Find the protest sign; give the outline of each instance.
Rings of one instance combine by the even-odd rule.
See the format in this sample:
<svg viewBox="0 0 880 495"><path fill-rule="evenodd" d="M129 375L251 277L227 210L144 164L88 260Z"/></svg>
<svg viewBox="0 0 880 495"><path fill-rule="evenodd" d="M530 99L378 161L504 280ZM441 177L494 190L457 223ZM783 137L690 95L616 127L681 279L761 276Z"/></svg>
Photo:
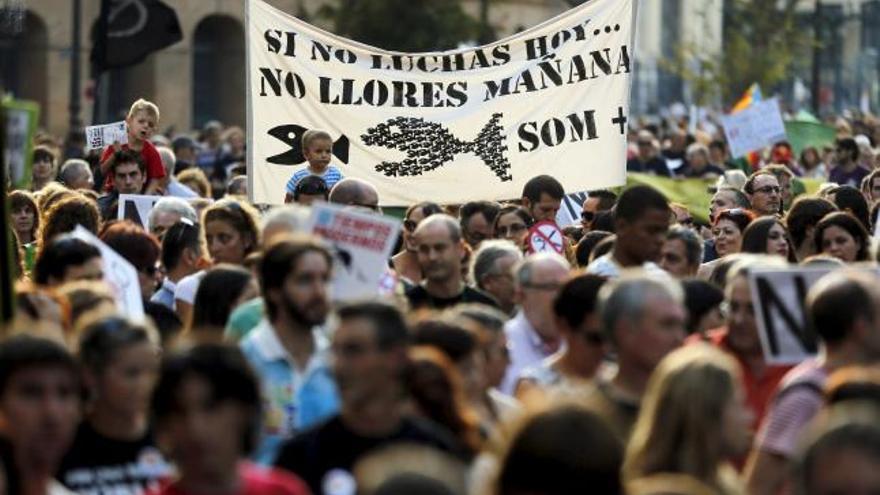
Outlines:
<svg viewBox="0 0 880 495"><path fill-rule="evenodd" d="M86 151L94 149L102 149L116 142L123 144L127 143L127 133L125 120L108 124L85 127L86 141Z"/></svg>
<svg viewBox="0 0 880 495"><path fill-rule="evenodd" d="M557 225L564 226L575 224L579 225L581 221L581 215L583 203L588 197L588 192L579 192L577 193L571 193L564 196L561 206L556 216L556 221Z"/></svg>
<svg viewBox="0 0 880 495"><path fill-rule="evenodd" d="M470 200L520 197L524 183L538 174L549 174L576 191L619 186L625 182L626 143L635 20L638 1L629 0L591 0L533 28L485 46L433 53L398 53L375 48L328 33L303 22L259 0L246 1L249 196L252 202L282 204L287 180L306 165L300 138L307 129L327 130L334 142L332 164L345 176L363 178L376 186L383 206L407 205L429 198L439 203L463 203Z"/></svg>
<svg viewBox="0 0 880 495"><path fill-rule="evenodd" d="M553 222L548 220L544 220L533 225L529 230L527 241L529 253L540 253L549 252L559 254L564 254L566 239L558 226Z"/></svg>
<svg viewBox="0 0 880 495"><path fill-rule="evenodd" d="M732 156L736 158L744 156L750 152L772 145L777 142L786 139L786 129L781 116L778 100L774 98L753 103L747 108L736 113L724 116L721 119L725 134L730 146Z"/></svg>
<svg viewBox="0 0 880 495"><path fill-rule="evenodd" d="M789 269L756 269L749 272L748 278L757 324L765 359L770 364L796 364L816 354L818 349L818 338L808 327L805 311L805 300L808 291L820 278L832 270L825 268L791 268Z"/></svg>
<svg viewBox="0 0 880 495"><path fill-rule="evenodd" d="M34 102L10 99L3 99L2 104L4 119L3 129L5 145L2 156L7 178L14 189L29 189L32 181L32 161L33 139L37 128L39 112L39 105Z"/></svg>
<svg viewBox="0 0 880 495"><path fill-rule="evenodd" d="M128 219L142 226L145 230L149 231L149 215L153 207L161 198L160 196L144 195L121 194L118 199L117 214L117 219Z"/></svg>
<svg viewBox="0 0 880 495"><path fill-rule="evenodd" d="M73 232L72 235L97 247L101 254L103 269L104 280L110 288L116 301L117 307L122 314L131 319L139 322L144 320L143 304L138 273L134 266L124 258L83 227L78 225Z"/></svg>
<svg viewBox="0 0 880 495"><path fill-rule="evenodd" d="M312 233L328 242L332 247L336 262L334 264L333 299L338 300L373 297L379 294L382 277L387 267L387 261L396 242L401 223L396 219L324 203L317 203L312 206L312 212L309 223Z"/></svg>

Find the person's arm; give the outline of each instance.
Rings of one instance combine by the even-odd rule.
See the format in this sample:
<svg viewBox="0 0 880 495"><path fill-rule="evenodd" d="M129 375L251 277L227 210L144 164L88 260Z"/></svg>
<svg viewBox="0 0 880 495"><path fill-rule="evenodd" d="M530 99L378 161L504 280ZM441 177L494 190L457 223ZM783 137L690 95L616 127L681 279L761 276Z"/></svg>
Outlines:
<svg viewBox="0 0 880 495"><path fill-rule="evenodd" d="M162 191L160 191L161 187L161 179L150 179L148 182L144 192L144 194L149 195L162 195Z"/></svg>
<svg viewBox="0 0 880 495"><path fill-rule="evenodd" d="M779 493L786 480L786 474L788 471L788 460L784 457L780 455L755 449L751 454L745 470L745 478L747 486L747 492L751 495L775 495Z"/></svg>
<svg viewBox="0 0 880 495"><path fill-rule="evenodd" d="M189 329L191 321L193 305L184 301L180 299L175 299L175 308L178 315L180 319L183 324L183 329Z"/></svg>
<svg viewBox="0 0 880 495"><path fill-rule="evenodd" d="M111 167L114 162L115 158L115 154L122 149L120 144L118 141L114 141L114 142L111 146L112 150L106 158L100 161L99 165L102 175L106 176ZM107 151L104 152L107 154Z"/></svg>

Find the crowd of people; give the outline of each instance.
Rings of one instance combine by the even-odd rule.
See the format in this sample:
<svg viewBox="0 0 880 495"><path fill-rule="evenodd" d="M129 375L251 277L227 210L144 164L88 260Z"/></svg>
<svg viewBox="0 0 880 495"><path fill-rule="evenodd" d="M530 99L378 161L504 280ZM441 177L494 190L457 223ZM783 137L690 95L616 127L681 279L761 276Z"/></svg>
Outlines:
<svg viewBox="0 0 880 495"><path fill-rule="evenodd" d="M556 221L567 187L549 175L537 175L525 183L520 198L445 206L426 200L405 208L400 239L371 300L337 301L331 290L339 260L326 242L306 231L309 209L317 200L381 216L382 199L375 186L332 165L331 139L321 131L306 132L301 146L307 165L291 175L283 207L248 203L244 131L212 122L196 137L159 134L159 108L139 99L127 116L128 140L89 154L40 134L33 152L31 188L7 191L11 217L5 222L15 242L15 318L3 329L0 352L0 493L21 494L476 494L879 494L880 490L880 292L874 236L880 193L880 168L874 168L875 126L862 120L839 123L839 138L831 151L808 148L796 158L789 143L779 143L750 160L731 160L719 135L687 133L685 123L641 124L631 130L628 171L714 179L707 224L697 221L693 205L674 203L650 185L588 192L578 224L559 226L567 237L561 251L532 252L528 230L539 221ZM749 277L756 269L814 266L829 271L803 295L804 319L819 342L819 353L792 367L769 363L763 349ZM142 322L123 312L105 278L102 250L71 232L80 225L134 266L146 316ZM160 195L144 224L117 218L120 194ZM807 193L800 178L825 180L817 192Z"/></svg>

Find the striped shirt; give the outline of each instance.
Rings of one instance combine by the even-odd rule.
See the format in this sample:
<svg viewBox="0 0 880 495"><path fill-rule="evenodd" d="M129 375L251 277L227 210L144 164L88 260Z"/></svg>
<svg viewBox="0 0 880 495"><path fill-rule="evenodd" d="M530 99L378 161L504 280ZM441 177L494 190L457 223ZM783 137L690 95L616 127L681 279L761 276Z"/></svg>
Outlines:
<svg viewBox="0 0 880 495"><path fill-rule="evenodd" d="M328 189L332 189L335 184L344 178L340 170L330 164L324 174L315 174L310 171L308 167L297 171L293 175L286 184L286 191L293 196L297 183L302 179L310 175L315 175L321 177L327 185Z"/></svg>

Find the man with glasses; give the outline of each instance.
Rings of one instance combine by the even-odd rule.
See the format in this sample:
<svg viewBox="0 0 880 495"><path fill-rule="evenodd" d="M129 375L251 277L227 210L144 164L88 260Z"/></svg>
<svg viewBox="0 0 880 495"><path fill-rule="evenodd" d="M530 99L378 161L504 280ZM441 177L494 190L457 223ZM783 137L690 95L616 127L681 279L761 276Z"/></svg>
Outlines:
<svg viewBox="0 0 880 495"><path fill-rule="evenodd" d="M587 199L586 197L582 205L581 222L584 234L592 229L592 224L595 219L596 215L600 212L609 210L614 207L617 200L617 195L610 191L606 190L589 191Z"/></svg>
<svg viewBox="0 0 880 495"><path fill-rule="evenodd" d="M172 226L180 221L184 218L193 224L198 222L198 215L195 210L186 200L176 197L169 196L161 199L154 204L152 209L149 214L149 231L161 242L166 231Z"/></svg>
<svg viewBox="0 0 880 495"><path fill-rule="evenodd" d="M463 449L449 434L429 421L407 415L403 379L409 344L409 333L403 314L394 306L385 302L374 301L348 304L337 309L338 325L334 331L332 348L333 373L337 380L341 402L340 412L326 421L300 434L284 444L275 462L276 466L296 473L308 483L313 493L356 493L356 486L352 471L358 460L366 454L389 444L403 442L431 447L460 456Z"/></svg>
<svg viewBox="0 0 880 495"><path fill-rule="evenodd" d="M336 413L339 406L338 392L328 364L328 342L318 327L324 323L330 308L329 290L332 270L332 255L325 247L310 237L290 237L278 241L267 249L259 265L261 287L267 315L241 342L240 346L260 379L264 396L264 415L262 441L254 456L258 462L267 463L273 460L282 441L288 439L297 431L315 424Z"/></svg>
<svg viewBox="0 0 880 495"><path fill-rule="evenodd" d="M494 233L492 227L492 223L500 208L499 203L488 201L473 201L463 204L459 211L460 223L463 234L465 240L472 249L476 250L484 240L494 238Z"/></svg>
<svg viewBox="0 0 880 495"><path fill-rule="evenodd" d="M413 234L418 262L424 278L421 283L407 290L405 294L412 308L444 309L460 303L474 302L497 307L497 303L491 297L476 289L467 286L462 276L462 260L465 254L465 248L459 223L449 215L437 213L421 221Z"/></svg>
<svg viewBox="0 0 880 495"><path fill-rule="evenodd" d="M566 259L554 253L540 253L528 257L519 263L514 270L515 276L515 289L514 298L520 309L516 316L505 324L505 332L509 345L511 362L506 372L500 390L505 393L512 394L522 371L528 367L538 365L541 361L559 350L562 340L554 321L552 302L570 273L570 266Z"/></svg>
<svg viewBox="0 0 880 495"><path fill-rule="evenodd" d="M743 191L749 199L752 210L759 215L779 215L781 212L782 200L782 190L776 177L770 171L764 170L759 170L751 175L744 186Z"/></svg>

